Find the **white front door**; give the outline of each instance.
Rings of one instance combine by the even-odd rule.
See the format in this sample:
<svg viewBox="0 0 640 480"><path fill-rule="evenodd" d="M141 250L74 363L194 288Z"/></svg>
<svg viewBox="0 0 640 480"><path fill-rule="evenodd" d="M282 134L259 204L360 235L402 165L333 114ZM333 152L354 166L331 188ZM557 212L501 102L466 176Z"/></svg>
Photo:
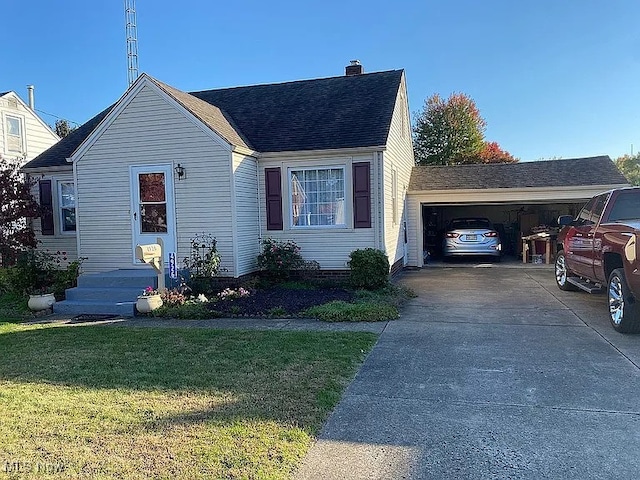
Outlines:
<svg viewBox="0 0 640 480"><path fill-rule="evenodd" d="M168 253L176 251L175 216L172 165L131 166L132 223L133 241L133 263L138 264L142 263L135 258L135 245L139 245L156 243L159 236L164 242L164 261L168 262Z"/></svg>

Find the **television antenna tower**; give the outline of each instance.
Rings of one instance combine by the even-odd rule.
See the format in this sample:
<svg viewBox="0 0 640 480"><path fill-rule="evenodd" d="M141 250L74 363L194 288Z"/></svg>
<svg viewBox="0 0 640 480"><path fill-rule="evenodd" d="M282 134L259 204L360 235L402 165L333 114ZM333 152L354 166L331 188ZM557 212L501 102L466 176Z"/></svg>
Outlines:
<svg viewBox="0 0 640 480"><path fill-rule="evenodd" d="M135 4L135 0L124 0L126 32L127 55L128 69L128 85L130 86L135 82L139 75L138 70L137 32Z"/></svg>

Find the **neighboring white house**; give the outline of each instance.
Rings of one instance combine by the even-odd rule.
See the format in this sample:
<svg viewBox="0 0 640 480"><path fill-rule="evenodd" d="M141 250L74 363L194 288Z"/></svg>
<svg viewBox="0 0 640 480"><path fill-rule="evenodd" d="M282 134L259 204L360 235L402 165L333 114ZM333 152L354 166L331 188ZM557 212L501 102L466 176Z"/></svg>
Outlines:
<svg viewBox="0 0 640 480"><path fill-rule="evenodd" d="M360 65L349 65L345 76L292 82L185 93L144 74L111 106L25 166L24 170L39 180L38 193L40 201L52 205L51 215L42 217L34 226L42 247L67 252L68 258L86 257L82 270L90 273L138 267L134 254L135 246L163 238L167 252L176 252L179 259L188 256L191 238L202 232L215 236L226 276L239 277L256 271L261 239L294 240L305 259L318 261L323 270L346 270L350 252L371 246L385 251L395 269L406 265L405 199L414 162L404 70L364 74Z"/></svg>
<svg viewBox="0 0 640 480"><path fill-rule="evenodd" d="M13 91L0 92L0 158L9 160L18 159L25 163L33 159L60 140L47 124Z"/></svg>

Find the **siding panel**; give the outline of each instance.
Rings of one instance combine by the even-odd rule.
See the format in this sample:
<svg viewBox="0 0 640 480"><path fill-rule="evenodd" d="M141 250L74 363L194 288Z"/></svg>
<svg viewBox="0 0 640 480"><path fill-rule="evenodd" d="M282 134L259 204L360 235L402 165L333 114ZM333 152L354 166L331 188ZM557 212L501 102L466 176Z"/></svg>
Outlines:
<svg viewBox="0 0 640 480"><path fill-rule="evenodd" d="M88 257L83 270L90 272L106 271L118 268L133 268L133 247L130 186L130 165L182 164L186 173L181 181L174 177L174 197L176 210L177 256L179 263L189 255L190 241L196 234L207 233L216 237L225 275L234 275L233 249L230 176L231 153L218 144L166 99L151 88L145 86L77 162L80 238L81 254Z"/></svg>
<svg viewBox="0 0 640 480"><path fill-rule="evenodd" d="M259 252L258 194L257 163L256 159L245 155L233 154L233 160L235 203L236 241L237 271L238 276L250 273L257 269L257 256Z"/></svg>
<svg viewBox="0 0 640 480"><path fill-rule="evenodd" d="M403 258L404 249L403 218L413 229L419 219L407 216L408 212L404 212L406 194L412 169L415 163L413 154L406 89L405 77L404 75L398 92L387 143L387 149L384 153L383 183L384 199L384 232L385 250L388 254L390 265ZM394 168L397 172L397 211L396 216L394 220L392 195L393 189L392 180L393 176L392 172ZM413 243L414 237L408 234L408 248L409 252L417 247Z"/></svg>
<svg viewBox="0 0 640 480"><path fill-rule="evenodd" d="M43 176L38 175L37 179L50 180L52 185L53 214L54 230L54 235L42 235L41 227L41 223L39 219L32 220L32 225L38 244L38 249L44 251L55 253L59 251L66 253L67 261L63 261L61 265L64 266L71 261L77 260L77 242L75 233L61 233L59 210L58 182L73 182L73 175L70 167L68 172L60 172ZM36 200L40 203L38 183L36 180L31 187L31 193Z"/></svg>
<svg viewBox="0 0 640 480"><path fill-rule="evenodd" d="M286 158L278 159L261 160L258 173L260 198L258 203L260 210L260 232L261 238L270 238L281 241L293 240L301 249L301 253L306 261L317 261L322 269L348 269L347 264L351 251L361 248L375 247L375 218L372 228L353 229L352 176L352 163L357 162L371 162L373 166L374 157L373 153L351 157L323 155L324 156L307 156L303 158L295 159ZM290 168L337 166L341 165L345 167L346 207L345 217L348 223L348 228L291 228L291 204L288 180L288 172ZM282 193L284 218L284 229L280 231L266 230L266 219L265 178L264 169L271 167L281 167L285 187ZM372 176L371 185L375 184ZM373 167L370 173L373 177Z"/></svg>

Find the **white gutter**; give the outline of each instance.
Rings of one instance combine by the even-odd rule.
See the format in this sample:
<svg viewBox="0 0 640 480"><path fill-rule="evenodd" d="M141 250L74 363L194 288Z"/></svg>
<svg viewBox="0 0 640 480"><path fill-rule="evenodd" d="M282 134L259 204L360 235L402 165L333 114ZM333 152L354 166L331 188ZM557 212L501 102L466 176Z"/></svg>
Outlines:
<svg viewBox="0 0 640 480"><path fill-rule="evenodd" d="M371 146L369 147L360 147L350 148L330 149L308 150L275 152L263 152L258 154L258 159L277 159L293 157L294 158L302 158L326 155L334 156L337 155L352 156L360 154L369 154L386 150L386 146Z"/></svg>

